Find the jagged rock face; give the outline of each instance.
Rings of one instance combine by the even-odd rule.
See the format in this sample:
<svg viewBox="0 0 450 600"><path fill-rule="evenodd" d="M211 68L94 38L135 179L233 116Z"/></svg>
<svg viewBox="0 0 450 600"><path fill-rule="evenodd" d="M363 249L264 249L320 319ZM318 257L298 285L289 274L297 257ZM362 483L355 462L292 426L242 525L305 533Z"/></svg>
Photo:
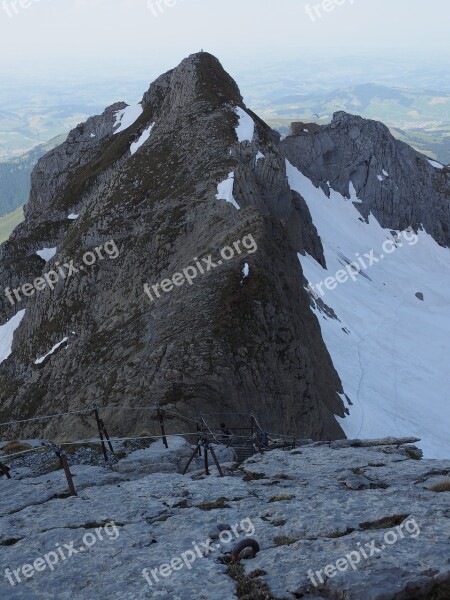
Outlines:
<svg viewBox="0 0 450 600"><path fill-rule="evenodd" d="M308 124L293 129L295 133L281 142L291 186L300 194L298 202L303 212L310 211L320 242L315 242L314 229L310 227L305 252L298 254L304 274L310 283L312 306L320 324L323 337L342 382L350 411L341 425L348 437L365 437L412 434L421 438L426 457L446 457L449 422L443 400L447 386L447 357L450 350L450 324L448 306L450 299L450 169L418 153L403 143L395 140L383 124L336 112L331 124L321 127Z"/></svg>
<svg viewBox="0 0 450 600"><path fill-rule="evenodd" d="M282 146L288 160L314 183L328 193L328 181L332 188L348 198L349 194L349 182L353 183L358 196L362 203L358 208L365 219L371 212L383 227L402 230L411 226L416 229L423 226L441 245L450 246L450 168L437 169L422 155L406 144L395 139L386 126L381 123L338 111L329 125L314 128L306 127L302 132L283 140Z"/></svg>
<svg viewBox="0 0 450 600"><path fill-rule="evenodd" d="M333 415L344 415L344 407L337 393L343 390L321 337L319 325L310 310L305 283L296 253L312 246L319 255L322 247L301 197L289 189L278 135L248 110L256 126L252 141L238 142L236 107L245 108L237 86L214 57L204 53L190 57L152 84L142 100L142 111L126 128L116 120L127 106L119 102L75 129L66 142L41 159L34 172L26 220L0 249L0 289L21 285L66 262L81 266L84 253L113 240L120 252L116 258L106 257L69 278L13 305L2 294L0 312L2 325L20 309L27 309L15 336L11 356L0 364L1 420L83 407L95 401L104 406L155 404L182 408L185 415L223 411L254 412L273 429L315 438L344 437ZM152 301L144 292L144 284L153 285L212 254L216 263L220 249L251 236L258 250L242 253L202 276L191 286L186 284ZM128 434L143 425L139 412L113 412L107 423L112 434ZM234 198L241 210L217 197L218 185L234 172ZM83 435L78 418L45 429L46 434ZM47 264L35 253L43 248L56 248L56 254ZM35 364L62 340L66 341L44 360ZM143 134L150 136L142 146Z"/></svg>

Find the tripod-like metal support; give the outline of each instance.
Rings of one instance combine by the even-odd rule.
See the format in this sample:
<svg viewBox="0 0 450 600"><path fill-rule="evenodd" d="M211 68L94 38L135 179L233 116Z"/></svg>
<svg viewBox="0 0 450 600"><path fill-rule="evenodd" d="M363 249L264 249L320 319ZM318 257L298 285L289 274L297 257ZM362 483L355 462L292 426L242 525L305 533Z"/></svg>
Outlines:
<svg viewBox="0 0 450 600"><path fill-rule="evenodd" d="M218 461L214 450L210 443L210 439L207 435L202 433L199 437L197 444L183 472L184 476L187 472L189 467L196 456L201 456L201 448L203 448L205 471L205 475L210 475L208 459L208 451L212 457L216 467L219 473L220 477L224 476L223 472Z"/></svg>

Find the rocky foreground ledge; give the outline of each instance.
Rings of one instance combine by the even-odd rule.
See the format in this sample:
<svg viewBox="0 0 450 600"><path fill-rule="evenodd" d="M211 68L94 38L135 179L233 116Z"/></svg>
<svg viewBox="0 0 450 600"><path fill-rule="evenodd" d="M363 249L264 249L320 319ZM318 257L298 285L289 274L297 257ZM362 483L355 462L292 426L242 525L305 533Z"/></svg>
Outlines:
<svg viewBox="0 0 450 600"><path fill-rule="evenodd" d="M79 496L69 498L62 470L34 476L32 464L12 463L12 479L0 478L0 599L89 600L93 599L134 600L153 598L164 600L229 600L235 598L250 600L292 599L363 600L450 599L450 461L421 460L418 448L401 440L338 442L327 444L308 443L292 451L276 450L252 457L239 466L234 463L228 449L216 447L226 476L221 479L212 465L209 478L202 475L200 459L196 459L186 477L180 473L191 453L191 446L181 438L171 437L168 451L157 441L148 448L131 452L109 468L78 463L71 467ZM230 564L230 550L245 537L256 539L261 548L255 558Z"/></svg>

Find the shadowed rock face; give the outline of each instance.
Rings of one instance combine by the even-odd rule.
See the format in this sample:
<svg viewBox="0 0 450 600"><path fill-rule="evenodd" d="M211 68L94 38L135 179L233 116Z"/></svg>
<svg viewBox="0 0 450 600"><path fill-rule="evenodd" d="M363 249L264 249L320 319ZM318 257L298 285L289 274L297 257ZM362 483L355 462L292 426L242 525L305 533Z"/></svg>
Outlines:
<svg viewBox="0 0 450 600"><path fill-rule="evenodd" d="M142 99L142 113L131 126L116 134L116 113L127 106L119 102L72 131L66 142L42 158L34 170L26 220L0 249L0 323L4 323L23 307L27 311L15 335L12 355L0 365L1 421L89 406L94 401L103 406L161 404L179 409L184 415L222 411L255 412L267 427L316 439L341 438L344 434L333 416L344 415L341 384L321 337L319 325L310 310L303 274L295 253L307 250L320 258L322 248L304 201L289 189L278 135L248 110L255 123L253 142L238 143L236 105L245 108L237 85L210 54L193 55L154 82ZM121 252L117 258L105 257L66 280L60 279L54 290L42 290L12 307L2 289L19 286L66 262L81 266L83 254L112 240ZM220 249L242 239L251 236L258 248L256 252L238 254L231 260L154 301L145 294L143 286L160 282L211 254L217 263ZM122 411L107 418L110 434L128 434L144 427L143 416L138 412ZM74 436L84 435L83 424L76 418L50 426L42 425L28 432ZM234 172L234 197L241 209L216 198L217 185ZM135 154L129 149L154 122L149 139ZM46 265L35 251L57 247L57 254ZM39 364L34 363L67 336L69 340ZM173 422L170 427L186 430L186 424ZM248 277L242 277L245 263L250 271ZM72 213L80 216L72 221L66 217ZM258 151L265 156L256 161Z"/></svg>
<svg viewBox="0 0 450 600"><path fill-rule="evenodd" d="M392 136L386 126L381 123L338 111L330 124L289 137L281 143L284 152L290 162L328 194L328 181L332 188L349 198L349 182L352 182L362 204L357 207L365 219L371 212L383 227L402 230L411 226L416 229L422 226L443 246L450 246L450 168L435 168L426 157Z"/></svg>

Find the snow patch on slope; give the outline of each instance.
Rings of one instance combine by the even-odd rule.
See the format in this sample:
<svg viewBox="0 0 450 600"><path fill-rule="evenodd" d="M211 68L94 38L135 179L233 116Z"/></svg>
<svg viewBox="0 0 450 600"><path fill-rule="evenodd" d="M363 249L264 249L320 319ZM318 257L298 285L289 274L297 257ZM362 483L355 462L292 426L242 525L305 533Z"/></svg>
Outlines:
<svg viewBox="0 0 450 600"><path fill-rule="evenodd" d="M37 255L41 258L47 262L53 258L56 254L57 250L56 246L55 248L45 248L36 252Z"/></svg>
<svg viewBox="0 0 450 600"><path fill-rule="evenodd" d="M440 170L444 168L444 166L438 162L430 159L427 161L435 168Z"/></svg>
<svg viewBox="0 0 450 600"><path fill-rule="evenodd" d="M15 332L19 326L25 314L25 310L20 311L9 320L4 325L0 326L0 364L9 357L12 351L13 340Z"/></svg>
<svg viewBox="0 0 450 600"><path fill-rule="evenodd" d="M242 271L243 278L242 276L241 285L245 279L249 277L250 270L249 267L248 263L245 263L243 268Z"/></svg>
<svg viewBox="0 0 450 600"><path fill-rule="evenodd" d="M239 118L239 124L236 129L237 138L240 143L247 141L252 142L254 135L255 128L255 124L253 120L248 113L244 111L241 107L235 107L235 112Z"/></svg>
<svg viewBox="0 0 450 600"><path fill-rule="evenodd" d="M156 123L152 123L148 128L144 130L144 131L136 142L133 142L130 147L131 155L134 155L140 147L144 146L143 145L150 137L151 132L155 124Z"/></svg>
<svg viewBox="0 0 450 600"><path fill-rule="evenodd" d="M240 210L240 207L234 198L233 194L234 180L234 171L228 174L228 178L218 184L218 191L216 195L216 200L224 200L232 204L238 210Z"/></svg>
<svg viewBox="0 0 450 600"><path fill-rule="evenodd" d="M450 412L448 408L448 358L450 351L450 250L440 246L424 231L419 231L417 244L406 243L359 275L356 281L350 280L325 293L321 300L335 312L337 321L320 310L317 304L313 310L320 324L323 337L346 393L354 404L348 407L351 415L339 421L349 438L371 438L389 436L416 436L422 439L421 446L428 458L449 458L448 433L450 426ZM371 214L368 223L360 221L361 215L352 203L332 189L330 198L287 161L287 171L291 188L300 193L307 203L323 245L327 270L309 255L299 257L306 279L314 286L347 266L347 261L354 261L357 254L363 255L374 249L376 256L381 257L383 241L392 238L390 230L383 229ZM416 294L423 294L424 302L420 301Z"/></svg>
<svg viewBox="0 0 450 600"><path fill-rule="evenodd" d="M352 181L350 181L349 188L350 196L350 200L355 203L362 203L362 201L358 196L356 190ZM328 182L329 187L331 188L330 184Z"/></svg>
<svg viewBox="0 0 450 600"><path fill-rule="evenodd" d="M138 105L129 106L116 112L115 115L116 120L113 127L119 127L114 131L114 135L115 135L125 130L135 123L140 116L143 112L141 104L136 104Z"/></svg>

